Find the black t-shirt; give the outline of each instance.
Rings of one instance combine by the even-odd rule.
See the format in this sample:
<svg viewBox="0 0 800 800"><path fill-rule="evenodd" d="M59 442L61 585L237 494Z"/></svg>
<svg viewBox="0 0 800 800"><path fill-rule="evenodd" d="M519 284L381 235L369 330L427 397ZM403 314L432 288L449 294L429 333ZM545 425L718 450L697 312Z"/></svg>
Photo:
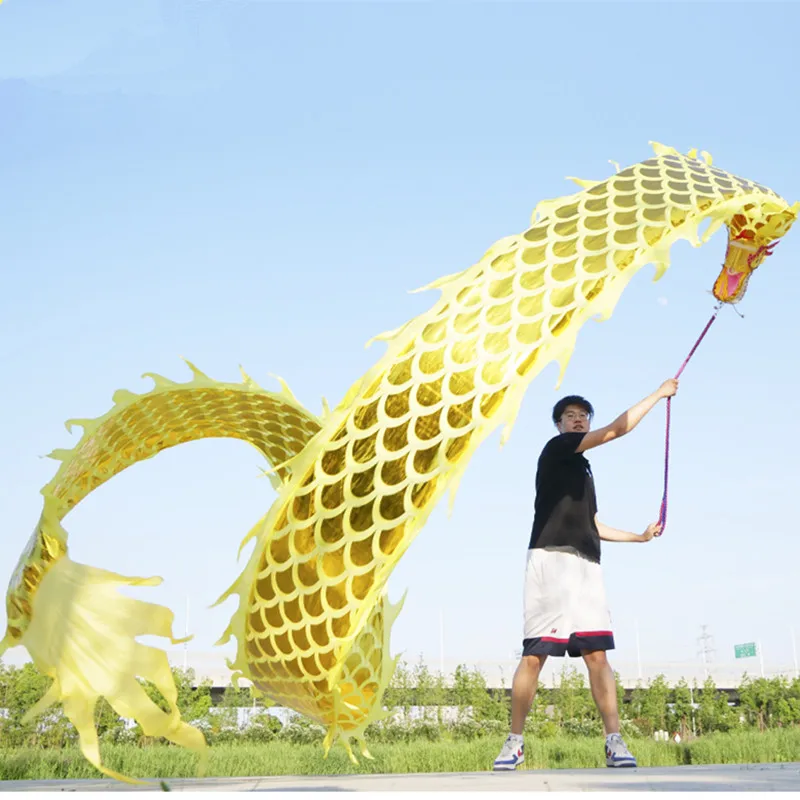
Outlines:
<svg viewBox="0 0 800 800"><path fill-rule="evenodd" d="M529 548L542 548L563 550L581 555L596 563L600 563L600 539L595 520L597 507L594 483L589 462L583 455L575 452L585 435L582 431L557 435L546 444L539 458L536 479L535 513Z"/></svg>

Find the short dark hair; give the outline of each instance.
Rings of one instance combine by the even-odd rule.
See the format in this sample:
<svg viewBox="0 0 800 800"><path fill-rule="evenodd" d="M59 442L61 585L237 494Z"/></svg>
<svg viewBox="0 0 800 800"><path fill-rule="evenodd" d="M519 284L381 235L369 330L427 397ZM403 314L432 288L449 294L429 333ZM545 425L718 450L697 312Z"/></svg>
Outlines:
<svg viewBox="0 0 800 800"><path fill-rule="evenodd" d="M567 407L571 405L575 405L584 409L591 419L594 414L594 410L590 402L581 396L574 395L570 395L559 400L554 406L552 414L553 421L556 425L560 420Z"/></svg>

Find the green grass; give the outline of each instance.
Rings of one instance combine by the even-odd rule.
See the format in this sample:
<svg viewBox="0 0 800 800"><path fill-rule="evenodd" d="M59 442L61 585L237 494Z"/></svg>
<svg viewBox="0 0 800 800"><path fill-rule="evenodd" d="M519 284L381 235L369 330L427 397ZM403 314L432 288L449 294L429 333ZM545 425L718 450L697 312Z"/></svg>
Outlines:
<svg viewBox="0 0 800 800"><path fill-rule="evenodd" d="M503 742L503 737L488 737L469 742L433 742L421 741L398 744L375 744L370 747L375 761L364 760L357 766L352 765L341 748L335 747L325 761L320 745L294 745L286 743L218 745L210 749L207 777L442 772L488 771ZM685 764L761 763L800 761L800 728L781 730L712 734L688 744L662 743L646 739L631 740L629 744L641 766L671 766ZM148 778L197 777L198 756L180 748L168 746L109 745L102 748L104 763L110 768L135 777ZM0 749L0 780L97 778L101 777L76 749L48 750L26 749ZM541 740L530 736L526 738L526 769L593 768L604 766L602 738L562 737Z"/></svg>

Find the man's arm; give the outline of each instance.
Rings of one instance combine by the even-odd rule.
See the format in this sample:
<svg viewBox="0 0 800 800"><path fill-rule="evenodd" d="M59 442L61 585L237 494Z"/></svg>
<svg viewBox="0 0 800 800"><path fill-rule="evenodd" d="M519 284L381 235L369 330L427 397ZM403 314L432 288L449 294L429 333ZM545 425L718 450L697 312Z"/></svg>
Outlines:
<svg viewBox="0 0 800 800"><path fill-rule="evenodd" d="M647 528L643 534L637 534L613 528L601 523L595 514L595 521L599 534L601 540L612 542L646 542L651 540L661 532L661 526L659 523L651 523Z"/></svg>
<svg viewBox="0 0 800 800"><path fill-rule="evenodd" d="M589 432L584 436L576 451L580 453L614 440L632 431L650 410L663 398L674 396L678 388L678 381L673 378L664 382L657 391L645 398L622 414L609 425Z"/></svg>

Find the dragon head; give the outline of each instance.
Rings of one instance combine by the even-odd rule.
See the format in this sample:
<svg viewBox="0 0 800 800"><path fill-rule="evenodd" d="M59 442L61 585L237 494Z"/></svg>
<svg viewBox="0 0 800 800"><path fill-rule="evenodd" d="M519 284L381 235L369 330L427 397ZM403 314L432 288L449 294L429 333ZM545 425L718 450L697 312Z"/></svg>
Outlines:
<svg viewBox="0 0 800 800"><path fill-rule="evenodd" d="M770 203L760 204L752 203L745 206L728 221L728 243L723 267L714 284L713 293L716 299L724 303L733 304L738 303L745 295L750 277L767 256L771 255L780 238L787 232L796 218L797 208Z"/></svg>

